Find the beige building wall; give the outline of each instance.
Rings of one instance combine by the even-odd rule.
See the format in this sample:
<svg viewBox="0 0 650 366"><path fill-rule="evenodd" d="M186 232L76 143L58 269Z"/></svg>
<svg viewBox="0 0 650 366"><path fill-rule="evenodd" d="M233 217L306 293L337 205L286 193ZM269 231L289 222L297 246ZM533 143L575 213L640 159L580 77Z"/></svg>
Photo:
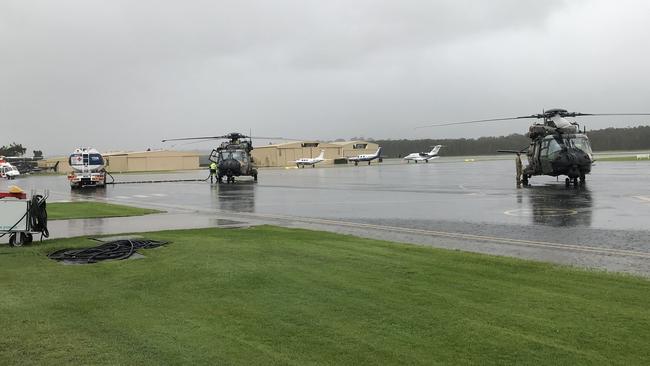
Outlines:
<svg viewBox="0 0 650 366"><path fill-rule="evenodd" d="M118 155L104 156L106 164L106 170L110 172L121 172L128 171L128 162L127 155L126 154L122 155Z"/></svg>
<svg viewBox="0 0 650 366"><path fill-rule="evenodd" d="M271 167L294 166L293 161L302 158L314 158L318 156L321 150L325 150L325 161L318 163L323 165L332 164L336 158L355 156L362 154L370 154L376 152L378 144L361 141L357 141L334 143L324 143L309 141L302 141L300 142L294 142L256 147L252 152L253 159L258 167ZM317 143L319 146L309 146Z"/></svg>
<svg viewBox="0 0 650 366"><path fill-rule="evenodd" d="M335 142L332 144L339 146L342 157L350 157L357 156L363 154L373 154L378 150L379 145L375 143L364 141L345 141L343 142Z"/></svg>
<svg viewBox="0 0 650 366"><path fill-rule="evenodd" d="M325 159L329 159L322 162L319 164L332 164L333 160L339 157L339 147L328 143L306 141L301 142L295 142L263 146L255 148L251 153L257 167L273 167L290 166L294 165L293 161L302 158L315 158L320 154L321 150L325 151Z"/></svg>
<svg viewBox="0 0 650 366"><path fill-rule="evenodd" d="M56 168L55 172L68 172L72 171L72 170L68 162L69 157L53 157L55 158L44 159L37 162L37 166L43 170L47 171L51 171Z"/></svg>
<svg viewBox="0 0 650 366"><path fill-rule="evenodd" d="M109 153L103 154L106 164L106 170L110 172L159 171L184 170L199 169L199 154L194 152L166 151L132 152ZM45 170L53 168L58 161L57 171L66 173L73 171L68 163L68 157L59 157L40 161L38 166Z"/></svg>

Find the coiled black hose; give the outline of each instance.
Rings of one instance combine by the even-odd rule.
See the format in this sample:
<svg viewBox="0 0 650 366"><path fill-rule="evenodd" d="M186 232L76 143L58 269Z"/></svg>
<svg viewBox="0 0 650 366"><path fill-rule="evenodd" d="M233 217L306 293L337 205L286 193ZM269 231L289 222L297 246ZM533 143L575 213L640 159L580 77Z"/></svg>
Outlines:
<svg viewBox="0 0 650 366"><path fill-rule="evenodd" d="M49 232L47 226L46 196L38 195L34 195L31 200L29 207L29 211L30 231L41 232L41 240L49 237Z"/></svg>
<svg viewBox="0 0 650 366"><path fill-rule="evenodd" d="M165 241L143 240L134 240L124 239L105 243L95 247L76 249L62 249L49 254L48 258L58 261L64 261L68 263L81 264L90 264L105 260L118 260L127 259L139 249L148 249L158 247L169 243Z"/></svg>

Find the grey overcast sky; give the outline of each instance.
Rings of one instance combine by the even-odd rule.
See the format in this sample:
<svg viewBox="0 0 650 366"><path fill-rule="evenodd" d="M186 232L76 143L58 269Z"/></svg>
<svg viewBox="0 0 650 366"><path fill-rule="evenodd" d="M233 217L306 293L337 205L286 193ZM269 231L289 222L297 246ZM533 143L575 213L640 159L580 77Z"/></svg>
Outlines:
<svg viewBox="0 0 650 366"><path fill-rule="evenodd" d="M166 1L162 0L0 0L0 145L16 141L31 149L42 149L48 155L66 153L78 146L93 146L105 151L171 147L159 141L164 138L209 135L252 130L254 135L330 139L358 136L377 138L414 138L473 137L526 132L528 123L522 121L471 127L459 126L413 130L416 126L438 122L532 114L555 106L586 113L650 112L650 1L644 0L445 0L441 1L321 0ZM589 128L650 124L650 118L592 118L584 120ZM208 148L210 144L179 146L175 148Z"/></svg>

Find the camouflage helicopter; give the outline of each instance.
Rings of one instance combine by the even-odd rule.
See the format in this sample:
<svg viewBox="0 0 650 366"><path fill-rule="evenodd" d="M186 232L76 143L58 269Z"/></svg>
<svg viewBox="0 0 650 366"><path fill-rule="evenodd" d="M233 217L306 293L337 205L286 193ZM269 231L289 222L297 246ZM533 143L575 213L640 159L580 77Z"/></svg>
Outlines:
<svg viewBox="0 0 650 366"><path fill-rule="evenodd" d="M523 119L538 119L542 121L530 126L527 135L531 140L530 145L522 150L498 150L502 152L519 154L526 153L529 164L522 171L522 183L526 186L532 176L545 175L557 177L563 175L567 176L565 182L566 186L575 185L573 186L584 185L586 181L586 175L590 173L594 161L590 141L586 134L586 128L581 131L577 122L565 119L583 116L633 116L650 115L646 113L596 114L569 112L564 109L550 109L542 113L525 116L446 123L419 127L432 127Z"/></svg>
<svg viewBox="0 0 650 366"><path fill-rule="evenodd" d="M235 177L244 176L249 176L253 177L254 181L258 181L258 171L254 166L254 162L250 152L253 150L252 142L252 138L237 132L233 132L226 135L220 136L195 137L170 139L162 140L162 142L172 141L193 140L226 139L227 141L222 142L219 147L213 149L208 159L217 164L217 179L219 183L223 183L223 178L226 177L226 183L235 183Z"/></svg>

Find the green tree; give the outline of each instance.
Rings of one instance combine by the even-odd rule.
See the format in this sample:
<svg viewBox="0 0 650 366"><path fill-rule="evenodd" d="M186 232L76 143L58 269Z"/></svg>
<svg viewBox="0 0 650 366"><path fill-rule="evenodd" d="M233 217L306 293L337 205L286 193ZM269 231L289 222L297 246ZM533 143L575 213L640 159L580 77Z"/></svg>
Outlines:
<svg viewBox="0 0 650 366"><path fill-rule="evenodd" d="M4 146L0 147L0 155L5 156L23 156L27 149L25 148L20 144L14 142L8 146Z"/></svg>

